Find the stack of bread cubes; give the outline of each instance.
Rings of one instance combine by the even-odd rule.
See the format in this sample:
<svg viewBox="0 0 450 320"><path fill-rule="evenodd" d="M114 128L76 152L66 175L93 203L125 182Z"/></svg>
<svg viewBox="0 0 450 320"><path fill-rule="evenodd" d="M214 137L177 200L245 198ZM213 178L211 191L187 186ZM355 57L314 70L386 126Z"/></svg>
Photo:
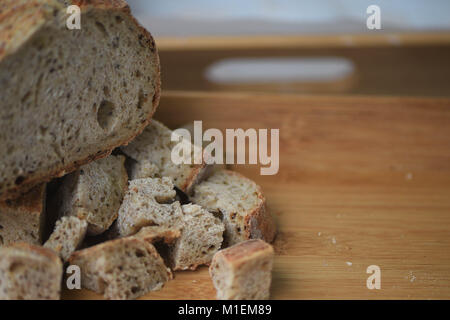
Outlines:
<svg viewBox="0 0 450 320"><path fill-rule="evenodd" d="M75 265L79 267L82 287L102 294L109 299L135 299L151 291L160 290L166 282L174 278L173 270L194 270L203 265L210 265L210 274L219 299L269 299L273 253L272 243L276 233L273 218L266 208L266 200L259 186L239 173L202 163L198 165L174 164L171 160L172 149L177 142L171 141L172 131L161 123L151 119L158 105L160 89L159 59L153 38L131 15L128 5L122 0L61 1L57 0L4 0L0 7L11 27L0 29L0 71L1 95L5 98L0 110L0 142L7 154L0 160L0 299L59 299L63 288L64 267ZM81 30L67 30L65 23L67 4L78 4L81 9L83 26ZM73 38L81 54L72 57Z"/></svg>

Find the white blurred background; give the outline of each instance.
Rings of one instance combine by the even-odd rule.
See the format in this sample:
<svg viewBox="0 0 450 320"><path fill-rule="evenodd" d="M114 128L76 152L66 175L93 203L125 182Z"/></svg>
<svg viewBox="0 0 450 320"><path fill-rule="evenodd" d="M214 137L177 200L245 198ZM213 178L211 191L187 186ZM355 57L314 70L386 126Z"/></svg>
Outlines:
<svg viewBox="0 0 450 320"><path fill-rule="evenodd" d="M382 31L427 31L450 30L450 0L444 0L287 0L181 0L177 1L157 0L128 0L133 12L141 22L156 36L192 36L215 35L298 34L323 33L357 33L368 32L365 21L367 17L366 10L368 6L374 4L380 6L382 21Z"/></svg>

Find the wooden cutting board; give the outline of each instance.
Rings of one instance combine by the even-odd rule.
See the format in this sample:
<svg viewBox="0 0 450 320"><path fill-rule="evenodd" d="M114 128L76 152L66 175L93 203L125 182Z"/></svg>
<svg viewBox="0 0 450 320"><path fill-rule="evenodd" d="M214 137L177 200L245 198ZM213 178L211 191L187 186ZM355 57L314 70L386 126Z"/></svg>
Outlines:
<svg viewBox="0 0 450 320"><path fill-rule="evenodd" d="M262 186L268 200L268 206L278 222L279 233L274 244L276 252L272 291L273 299L450 299L450 99L441 99L317 96L244 94L164 92L156 118L173 128L195 120L203 120L204 129L209 128L276 128L280 129L280 171L275 176L261 176L257 165L236 166L232 168L253 179ZM214 299L215 293L206 266L196 271L177 272L174 279L161 290L147 295L144 299ZM366 287L367 269L372 264L381 268L381 290L370 290ZM64 292L63 297L71 299L94 299L102 297L87 290Z"/></svg>

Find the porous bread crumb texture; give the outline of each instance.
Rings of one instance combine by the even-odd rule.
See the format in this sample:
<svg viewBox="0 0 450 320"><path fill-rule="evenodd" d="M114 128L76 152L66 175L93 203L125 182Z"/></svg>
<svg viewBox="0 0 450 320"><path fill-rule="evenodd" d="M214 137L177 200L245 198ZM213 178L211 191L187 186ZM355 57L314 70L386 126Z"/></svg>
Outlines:
<svg viewBox="0 0 450 320"><path fill-rule="evenodd" d="M189 269L194 270L200 265L210 263L215 253L220 249L223 239L224 226L220 219L216 218L210 212L197 205L189 204L182 206L183 215L181 225L182 230L181 235L169 249L169 255L171 263L171 267L175 270L184 270Z"/></svg>
<svg viewBox="0 0 450 320"><path fill-rule="evenodd" d="M164 264L162 259L152 244L141 239L133 237L127 237L106 242L87 249L75 252L69 260L69 264L74 264L80 267L82 274L82 286L88 289L101 293L108 299L135 299L151 291L159 290L172 276L170 270Z"/></svg>
<svg viewBox="0 0 450 320"><path fill-rule="evenodd" d="M238 173L227 170L220 170L215 172L205 180L194 187L191 199L193 203L200 205L209 211L222 216L222 219L225 225L225 239L226 245L232 245L250 239L262 239L268 242L272 242L276 233L276 229L274 221L270 214L266 209L266 201L261 191L260 187L250 180Z"/></svg>
<svg viewBox="0 0 450 320"><path fill-rule="evenodd" d="M87 232L88 224L86 221L73 216L68 217L63 217L57 221L54 230L47 241L44 243L44 247L51 249L57 253L65 262L70 256L81 244Z"/></svg>
<svg viewBox="0 0 450 320"><path fill-rule="evenodd" d="M59 216L75 216L84 219L88 222L88 234L93 235L97 235L106 231L116 219L127 187L127 174L124 165L125 157L121 155L115 156L111 156L93 162L66 176L63 181L57 195L61 197L59 211Z"/></svg>
<svg viewBox="0 0 450 320"><path fill-rule="evenodd" d="M82 6L82 30L68 30L66 26L67 15L64 8L51 0L45 1L15 0L3 3L4 28L0 31L0 55L0 93L2 100L0 111L0 143L5 151L0 164L0 198L4 199L18 191L74 169L79 165L108 154L113 148L128 142L142 130L150 119L158 104L160 87L159 60L153 39L132 17L122 1L106 2L94 1L92 6Z"/></svg>
<svg viewBox="0 0 450 320"><path fill-rule="evenodd" d="M147 226L149 227L144 227L137 233L134 236L142 239L148 242L153 243L157 242L162 241L167 244L170 244L180 237L181 233L179 229L173 227L167 226Z"/></svg>
<svg viewBox="0 0 450 320"><path fill-rule="evenodd" d="M63 268L62 263L58 256L50 250L40 247L35 247L31 245L19 246L13 246L0 248L0 300L56 300L60 299L61 284Z"/></svg>
<svg viewBox="0 0 450 320"><path fill-rule="evenodd" d="M162 177L169 177L173 179L175 185L182 191L189 193L193 185L202 174L205 167L205 163L199 164L176 164L171 160L172 151L182 140L191 151L191 159L193 160L195 151L191 142L178 135L178 140L172 141L172 131L161 123L153 119L142 133L126 146L120 147L124 153L135 161L130 166L130 175L132 179Z"/></svg>
<svg viewBox="0 0 450 320"><path fill-rule="evenodd" d="M122 237L132 235L138 232L142 227L151 226L172 226L176 228L182 214L180 203L178 201L171 203L174 199L176 195L172 179L165 177L163 178L150 178L131 180L119 211L119 215L117 221L117 226L119 233Z"/></svg>
<svg viewBox="0 0 450 320"><path fill-rule="evenodd" d="M45 220L45 192L46 188L45 184L41 184L28 192L19 198L14 200L7 200L0 203L0 246L7 245L17 242L24 242L38 245L42 244L43 231Z"/></svg>
<svg viewBox="0 0 450 320"><path fill-rule="evenodd" d="M209 269L213 284L217 292L217 299L224 300L256 300L269 299L271 282L274 251L272 246L259 239L257 240L249 240L220 251L215 255Z"/></svg>

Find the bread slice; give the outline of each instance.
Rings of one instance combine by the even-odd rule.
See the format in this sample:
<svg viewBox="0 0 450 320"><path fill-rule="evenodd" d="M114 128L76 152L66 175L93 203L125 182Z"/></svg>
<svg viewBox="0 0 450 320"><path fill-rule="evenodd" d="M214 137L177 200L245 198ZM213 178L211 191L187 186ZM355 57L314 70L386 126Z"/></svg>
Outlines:
<svg viewBox="0 0 450 320"><path fill-rule="evenodd" d="M150 120L158 104L160 92L160 71L158 54L152 37L131 15L128 5L122 0L82 0L72 1L81 7L81 30L69 30L66 26L67 15L65 7L55 0L1 0L0 7L0 93L2 100L0 107L0 144L4 151L0 161L0 199L15 197L37 184L65 174L90 161L108 155L115 147L126 144L142 131Z"/></svg>
<svg viewBox="0 0 450 320"><path fill-rule="evenodd" d="M131 180L122 204L120 208L116 226L121 237L132 235L138 232L142 227L151 226L171 226L176 228L182 214L180 203L178 201L171 203L174 199L176 195L172 179L165 177L163 178L150 178Z"/></svg>
<svg viewBox="0 0 450 320"><path fill-rule="evenodd" d="M15 242L24 242L38 245L42 244L45 220L45 199L46 187L44 183L35 187L26 194L17 199L0 202L0 245L8 245Z"/></svg>
<svg viewBox="0 0 450 320"><path fill-rule="evenodd" d="M152 244L144 240L134 237L127 237L109 241L74 253L69 260L70 265L79 265L82 274L81 278L82 286L86 288L103 294L107 299L132 299L137 298L151 291L159 290L172 276L171 272L164 264L162 259Z"/></svg>
<svg viewBox="0 0 450 320"><path fill-rule="evenodd" d="M44 247L51 249L57 253L61 257L63 261L66 261L74 251L78 249L85 237L88 227L88 223L84 220L79 219L78 217L71 216L69 217L63 217L56 222L55 228L50 237L44 244Z"/></svg>
<svg viewBox="0 0 450 320"><path fill-rule="evenodd" d="M59 197L61 197L59 209L59 216L75 216L84 219L88 222L88 235L97 235L102 233L108 229L117 218L120 206L127 188L127 174L124 165L125 157L121 155L115 156L112 155L106 158L100 159L82 167L78 170L66 176L60 186Z"/></svg>
<svg viewBox="0 0 450 320"><path fill-rule="evenodd" d="M56 300L60 298L60 294L63 268L61 260L52 250L24 243L18 243L11 246L0 248L0 300Z"/></svg>
<svg viewBox="0 0 450 320"><path fill-rule="evenodd" d="M249 240L220 251L215 255L209 269L212 280L217 292L217 299L224 300L257 300L268 299L270 295L271 275L274 252L273 247L261 240Z"/></svg>
<svg viewBox="0 0 450 320"><path fill-rule="evenodd" d="M215 217L208 211L197 205L189 204L182 206L183 215L182 218L182 230L181 235L169 249L169 258L171 266L173 270L185 270L189 269L194 270L200 265L210 263L214 255L221 247L223 239L224 226L221 220Z"/></svg>
<svg viewBox="0 0 450 320"><path fill-rule="evenodd" d="M136 161L131 166L130 172L131 179L161 177L169 177L173 179L175 186L186 193L190 192L194 184L202 178L205 172L206 163L198 164L175 164L171 159L171 154L174 147L181 142L177 141L171 141L171 137L173 132L161 123L153 119L151 122L139 136L129 144L120 148L125 154ZM193 162L194 148L190 141L184 140L192 151L191 158Z"/></svg>
<svg viewBox="0 0 450 320"><path fill-rule="evenodd" d="M226 245L232 245L250 239L262 239L269 243L273 241L276 233L276 227L273 219L270 213L266 209L266 200L259 186L239 173L227 170L220 170L215 172L205 180L194 187L193 194L191 198L192 202L200 205L212 213L217 213L222 215L225 226L225 239Z"/></svg>

